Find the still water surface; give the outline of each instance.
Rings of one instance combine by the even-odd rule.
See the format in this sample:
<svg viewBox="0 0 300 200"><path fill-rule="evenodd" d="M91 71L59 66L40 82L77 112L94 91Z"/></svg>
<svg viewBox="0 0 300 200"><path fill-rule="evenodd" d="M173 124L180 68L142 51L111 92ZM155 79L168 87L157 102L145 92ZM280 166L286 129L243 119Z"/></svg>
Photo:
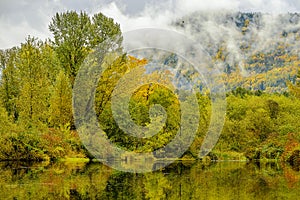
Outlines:
<svg viewBox="0 0 300 200"><path fill-rule="evenodd" d="M182 199L249 199L294 199L292 200L300 199L300 174L299 169L281 165L277 163L269 163L221 162L206 164L198 161L196 162L177 162L164 169L152 173L138 174L119 172L111 169L99 163L54 163L50 164L38 163L10 163L4 162L0 163L0 195L1 199L105 199L169 199L173 200Z"/></svg>

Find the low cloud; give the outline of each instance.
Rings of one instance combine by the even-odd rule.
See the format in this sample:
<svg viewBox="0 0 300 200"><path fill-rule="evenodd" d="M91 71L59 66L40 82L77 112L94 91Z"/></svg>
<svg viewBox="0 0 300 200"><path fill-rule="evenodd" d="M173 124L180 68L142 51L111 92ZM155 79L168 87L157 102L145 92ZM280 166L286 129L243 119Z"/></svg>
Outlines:
<svg viewBox="0 0 300 200"><path fill-rule="evenodd" d="M123 31L133 30L133 29L149 27L165 28L169 28L171 23L184 16L196 11L216 11L220 10L239 11L256 11L272 13L300 12L300 1L298 0L228 0L169 0L165 1L155 0L141 0L137 1L133 0L88 0L84 1L78 0L60 0L45 1L33 0L32 1L26 0L2 0L0 3L0 48L3 49L18 45L23 42L27 35L31 35L39 38L43 40L52 36L47 28L52 16L57 12L63 12L69 10L86 11L92 15L97 12L101 12L113 18L120 24Z"/></svg>
<svg viewBox="0 0 300 200"><path fill-rule="evenodd" d="M115 19L121 26L124 32L133 29L149 27L166 28L175 20L197 11L209 12L224 11L236 11L252 12L275 13L300 12L300 2L297 0L275 0L271 1L267 0L196 0L177 0L159 1L151 0L146 3L145 4L144 8L134 13L134 15L125 12L126 8L124 5L125 0L120 0L111 2L99 11ZM126 5L130 6L134 7L134 5Z"/></svg>

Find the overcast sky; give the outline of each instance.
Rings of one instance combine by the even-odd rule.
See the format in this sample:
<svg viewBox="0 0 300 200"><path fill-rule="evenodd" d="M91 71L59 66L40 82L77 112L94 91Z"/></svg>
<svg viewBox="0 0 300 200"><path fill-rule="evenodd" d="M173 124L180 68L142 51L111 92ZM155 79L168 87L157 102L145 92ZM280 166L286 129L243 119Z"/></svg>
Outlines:
<svg viewBox="0 0 300 200"><path fill-rule="evenodd" d="M247 11L273 12L277 13L292 12L300 12L300 0L164 0L97 0L46 0L0 0L0 49L5 49L20 45L25 39L27 35L35 36L43 40L52 37L48 30L48 26L52 16L57 12L61 12L69 10L85 11L91 15L97 12L102 12L108 16L114 18L117 22L121 24L122 31L126 31L144 27L153 27L164 28L172 21L177 18L198 10L220 10Z"/></svg>

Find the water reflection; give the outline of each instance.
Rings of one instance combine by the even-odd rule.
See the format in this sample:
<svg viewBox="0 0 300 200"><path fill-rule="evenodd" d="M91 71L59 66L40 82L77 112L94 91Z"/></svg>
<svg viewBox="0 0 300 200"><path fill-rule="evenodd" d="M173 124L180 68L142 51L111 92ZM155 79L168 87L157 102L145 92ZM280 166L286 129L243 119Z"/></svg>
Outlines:
<svg viewBox="0 0 300 200"><path fill-rule="evenodd" d="M299 171L287 166L274 163L219 162L215 163L189 162L177 162L159 171L143 174L139 174L127 173L115 171L99 163L30 163L2 162L0 165L0 191L1 189L0 199L173 199L286 199L298 199L300 194L300 175Z"/></svg>

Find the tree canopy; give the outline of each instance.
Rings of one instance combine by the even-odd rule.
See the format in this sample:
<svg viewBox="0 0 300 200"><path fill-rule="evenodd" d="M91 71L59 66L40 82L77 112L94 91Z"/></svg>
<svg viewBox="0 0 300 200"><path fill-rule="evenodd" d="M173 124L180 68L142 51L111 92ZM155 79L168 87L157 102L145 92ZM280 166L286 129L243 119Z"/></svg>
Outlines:
<svg viewBox="0 0 300 200"><path fill-rule="evenodd" d="M88 54L92 49L106 40L111 40L113 41L120 38L121 36L120 24L115 23L113 19L107 17L101 13L97 13L90 18L87 13L83 12L78 13L74 11L68 11L64 13L57 13L52 19L52 21L49 26L49 30L53 33L54 39L52 42L55 49L65 71L68 75L70 79L72 84L73 84L79 68L84 60Z"/></svg>

